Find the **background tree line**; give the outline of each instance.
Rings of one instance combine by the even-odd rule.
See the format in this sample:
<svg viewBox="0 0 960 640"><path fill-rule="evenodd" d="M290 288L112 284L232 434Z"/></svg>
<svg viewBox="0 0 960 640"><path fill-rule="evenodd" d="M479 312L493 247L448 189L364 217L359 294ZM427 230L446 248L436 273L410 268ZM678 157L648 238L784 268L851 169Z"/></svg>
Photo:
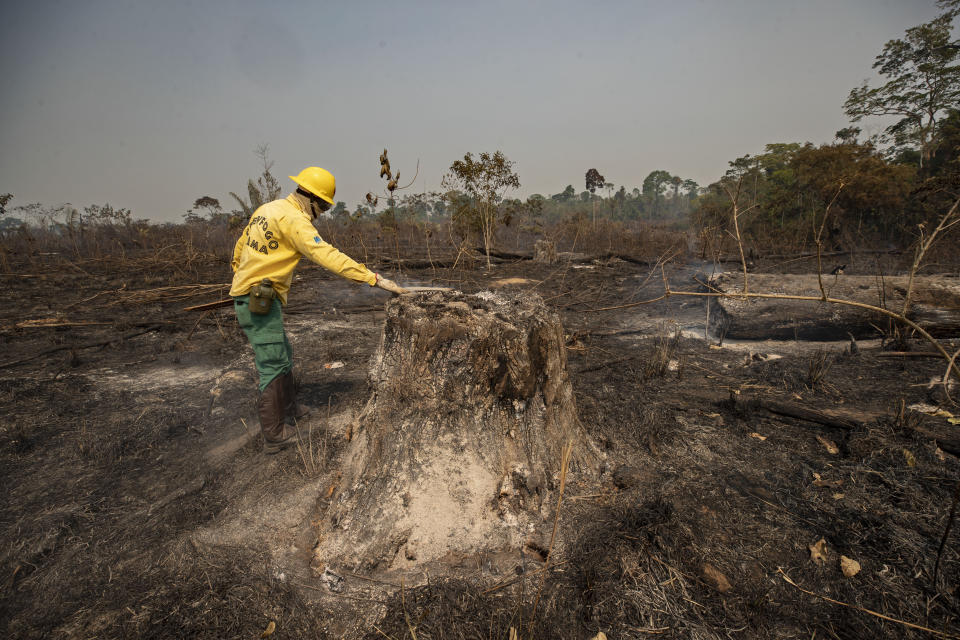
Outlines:
<svg viewBox="0 0 960 640"><path fill-rule="evenodd" d="M762 154L742 156L731 161L725 175L705 189L690 215L702 239L723 237L730 228L731 193L737 194L741 230L753 248L780 246L804 247L813 244L816 222L831 205L829 223L825 230L825 248L836 250L866 245L901 248L913 242L921 229L943 214L960 192L960 65L960 43L951 36L960 0L945 0L939 3L943 12L930 22L906 29L904 37L885 43L873 66L883 81L877 87L865 82L851 91L842 108L853 124L837 132L835 142L818 146L811 143L778 143L766 145ZM861 129L854 124L875 117L884 118L885 128L875 135L860 141Z"/></svg>
<svg viewBox="0 0 960 640"><path fill-rule="evenodd" d="M812 244L815 222L832 202L825 240L828 250L862 246L903 247L914 241L921 226L939 215L960 190L960 42L952 37L953 22L960 7L960 0L941 0L942 13L928 23L906 29L904 37L886 42L873 65L881 81L875 86L865 83L852 89L842 108L852 123L827 144L784 142L767 144L761 153L734 158L725 174L707 187L660 168L648 173L637 186L613 185L595 168L586 169L582 184L571 184L554 194L533 194L523 200L512 196L521 184L510 160L501 152L467 155L451 164L440 191L411 193L395 188L351 206L339 200L324 220L329 227L358 235L357 226L373 229L376 242L395 237L403 225L419 228L429 243L432 226L443 225L451 243L479 239L489 253L501 225L541 235L556 225L576 226L575 237L597 231L599 222L651 223L676 229L692 227L717 250L730 228L731 193L737 193L741 231L756 250L777 247L800 248ZM80 209L67 204L50 207L39 204L13 205L11 193L0 195L0 234L28 237L38 231L68 238L78 248L96 230L98 239L110 236L121 247L136 243L154 230L173 227L134 219L131 211L105 204ZM242 227L260 205L281 196L282 187L273 175L266 144L254 150L260 162L260 175L248 180L240 195L233 193L227 206L208 194L197 198L182 218L193 239L219 232L226 237ZM885 118L882 133L863 139L858 122L877 117Z"/></svg>

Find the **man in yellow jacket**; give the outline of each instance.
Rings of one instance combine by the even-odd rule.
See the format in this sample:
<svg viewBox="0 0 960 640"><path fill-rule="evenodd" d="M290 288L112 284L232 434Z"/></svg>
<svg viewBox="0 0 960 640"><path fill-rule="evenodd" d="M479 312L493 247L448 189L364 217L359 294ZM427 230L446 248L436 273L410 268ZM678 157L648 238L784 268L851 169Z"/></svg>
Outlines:
<svg viewBox="0 0 960 640"><path fill-rule="evenodd" d="M231 264L234 274L230 294L233 298L238 320L253 348L256 367L260 378L258 410L266 451L272 454L295 441L297 431L286 422L303 417L307 413L296 403L292 364L292 349L283 328L282 307L286 303L294 269L301 258L305 257L333 272L348 279L376 286L395 294L407 293L405 289L371 271L339 251L320 237L311 221L334 204L335 178L327 171L318 167L308 167L291 179L298 185L296 191L285 198L265 204L256 210L236 244Z"/></svg>

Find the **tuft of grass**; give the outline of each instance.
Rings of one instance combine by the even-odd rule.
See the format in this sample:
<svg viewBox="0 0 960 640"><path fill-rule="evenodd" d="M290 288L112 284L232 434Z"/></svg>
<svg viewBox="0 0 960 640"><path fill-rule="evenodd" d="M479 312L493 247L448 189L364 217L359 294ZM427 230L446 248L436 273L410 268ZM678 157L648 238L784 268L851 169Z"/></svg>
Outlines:
<svg viewBox="0 0 960 640"><path fill-rule="evenodd" d="M644 381L665 376L670 369L670 362L677 359L681 338L680 328L676 327L672 335L661 335L657 337L652 356L642 364L642 376Z"/></svg>
<svg viewBox="0 0 960 640"><path fill-rule="evenodd" d="M810 389L814 389L821 385L833 364L834 360L832 356L826 351L822 349L818 349L808 361L805 383Z"/></svg>
<svg viewBox="0 0 960 640"><path fill-rule="evenodd" d="M323 439L314 443L313 435L316 418L310 420L305 439L299 424L295 424L297 431L297 448L304 470L305 475L312 478L326 472L328 433L327 428L323 430ZM327 415L327 424L329 424L330 410L330 398L328 398Z"/></svg>

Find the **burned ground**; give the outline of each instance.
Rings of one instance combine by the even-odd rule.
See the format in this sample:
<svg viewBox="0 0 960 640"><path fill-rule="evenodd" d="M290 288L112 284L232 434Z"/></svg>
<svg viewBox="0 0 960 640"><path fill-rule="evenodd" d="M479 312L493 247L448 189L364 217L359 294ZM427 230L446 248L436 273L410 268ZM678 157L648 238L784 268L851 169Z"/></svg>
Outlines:
<svg viewBox="0 0 960 640"><path fill-rule="evenodd" d="M331 278L318 268L304 267L292 293L287 318L305 398L321 408L322 419L305 436L312 449L265 457L255 436L253 359L229 309L186 313L182 307L216 298L221 290L192 284L227 281L228 266L212 262L185 273L93 262L43 267L3 280L7 304L1 312L0 463L4 509L0 515L0 628L10 637L256 637L273 620L277 637L407 637L413 625L419 638L507 637L511 627L529 629L545 551L543 541L488 557L458 557L404 574L346 575L343 591L331 591L310 565L316 530L337 476L352 416L367 398L367 363L379 339L384 293ZM599 264L536 265L528 261L499 264L488 274L474 270L409 270L396 279L473 291L502 286L535 292L560 312L567 333L568 365L582 423L607 456L600 482L573 475L567 488L553 557L532 625L535 637L586 638L602 630L610 637L744 637L923 638L931 634L809 595L798 588L947 634L959 635L957 530L945 545L936 582L933 573L960 466L951 453L947 420L909 410L909 405L943 403L942 392L927 383L944 372L937 359L878 357L879 343L865 342L851 355L848 343L757 342L718 345L702 339L703 309L697 300L674 298L652 305L597 311L659 296L663 281L646 267L615 260ZM758 397L860 415L849 427L830 427L772 412ZM687 286L700 268L686 263L666 269L672 287ZM856 560L863 569L848 579L839 570L840 555ZM812 561L809 547L824 538L826 561ZM767 263L756 268L776 272L788 267Z"/></svg>

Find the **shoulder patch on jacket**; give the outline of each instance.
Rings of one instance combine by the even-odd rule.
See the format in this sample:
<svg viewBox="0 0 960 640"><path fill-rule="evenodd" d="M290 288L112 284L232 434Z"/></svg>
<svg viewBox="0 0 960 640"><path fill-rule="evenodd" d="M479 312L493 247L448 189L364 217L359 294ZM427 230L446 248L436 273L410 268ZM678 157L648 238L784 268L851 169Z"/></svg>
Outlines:
<svg viewBox="0 0 960 640"><path fill-rule="evenodd" d="M322 242L322 238L321 240L320 236L315 236L314 239L314 241L318 244Z"/></svg>

